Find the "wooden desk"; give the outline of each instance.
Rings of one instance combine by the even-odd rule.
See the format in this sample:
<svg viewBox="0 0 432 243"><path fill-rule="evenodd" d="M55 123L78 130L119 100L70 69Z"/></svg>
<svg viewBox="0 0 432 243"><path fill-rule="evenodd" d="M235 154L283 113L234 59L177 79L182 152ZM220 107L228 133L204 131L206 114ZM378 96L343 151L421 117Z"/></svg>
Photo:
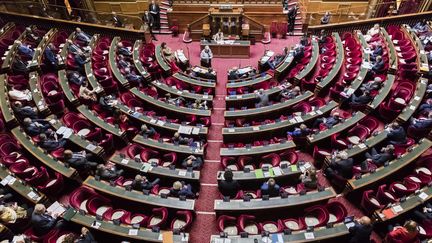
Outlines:
<svg viewBox="0 0 432 243"><path fill-rule="evenodd" d="M374 173L369 173L365 174L359 179L350 179L347 183L346 190L351 191L357 190L371 185L380 181L394 173L395 173L415 160L422 154L432 146L432 142L427 139L422 139L420 144L413 145L412 150L402 155L401 157L394 160L390 161L389 165L385 167L378 167Z"/></svg>
<svg viewBox="0 0 432 243"><path fill-rule="evenodd" d="M29 74L29 87L32 94L32 97L35 104L40 114L46 115L51 114L51 111L47 105L45 99L43 95L40 87L39 78L40 78L38 72L34 71Z"/></svg>
<svg viewBox="0 0 432 243"><path fill-rule="evenodd" d="M289 69L293 63L294 58L293 53L295 51L291 50L288 55L286 55L284 59L275 69L275 77L279 80L280 80L284 77L286 73Z"/></svg>
<svg viewBox="0 0 432 243"><path fill-rule="evenodd" d="M124 199L158 207L165 207L177 209L182 210L194 210L195 200L187 199L185 201L181 201L179 198L171 197L163 198L158 195L150 194L145 196L142 191L138 191L134 190L129 191L124 188L117 185L111 186L109 182L97 180L92 176L89 176L82 184L89 187L106 194Z"/></svg>
<svg viewBox="0 0 432 243"><path fill-rule="evenodd" d="M151 147L156 149L165 151L172 152L180 153L188 155L190 154L202 156L204 155L204 151L203 149L193 148L189 146L185 145L176 145L172 143L162 142L149 138L144 138L141 134L140 136L139 134L134 137L133 141L146 147Z"/></svg>
<svg viewBox="0 0 432 243"><path fill-rule="evenodd" d="M384 38L386 45L389 50L389 67L391 72L393 73L397 71L398 69L398 56L397 58L395 47L393 42L386 30L385 28L381 27L381 33Z"/></svg>
<svg viewBox="0 0 432 243"><path fill-rule="evenodd" d="M250 148L246 147L238 148L221 148L220 151L220 155L223 156L235 156L233 157L244 155L255 155L267 153L277 152L283 150L291 149L296 147L295 143L292 141L287 141L283 143L280 143L270 144L263 146L251 146Z"/></svg>
<svg viewBox="0 0 432 243"><path fill-rule="evenodd" d="M201 41L201 50L203 50L205 46L209 46L213 54L213 57L224 58L249 58L250 56L250 45L251 45L250 41L235 40L233 44L227 44L226 42L222 44L219 44L212 40L210 42L206 41Z"/></svg>
<svg viewBox="0 0 432 243"><path fill-rule="evenodd" d="M137 240L144 242L163 242L162 234L166 231L162 231L159 233L153 232L149 229L143 228L138 229L138 235L130 235L129 233L132 228L131 226L120 224L122 225L116 225L111 222L113 221L100 221L96 219L96 217L89 215L82 215L72 208L69 208L65 213L70 220L75 223L81 225L90 229L95 221L101 224L97 230L103 232L118 236L122 238L122 239ZM186 232L185 235L173 235L173 242L188 242L189 235Z"/></svg>
<svg viewBox="0 0 432 243"><path fill-rule="evenodd" d="M395 76L391 74L387 74L387 79L385 80L383 85L376 96L374 98L366 107L366 111L369 112L371 112L377 108L385 99L390 93L392 87L395 80Z"/></svg>
<svg viewBox="0 0 432 243"><path fill-rule="evenodd" d="M157 45L155 49L155 57L157 62L167 76L168 75L171 73L171 68L164 56L163 52L162 54L162 49L160 45Z"/></svg>
<svg viewBox="0 0 432 243"><path fill-rule="evenodd" d="M104 92L104 90L102 86L100 85L93 72L92 61L90 58L89 62L85 63L84 65L85 71L89 85L93 90L96 90L99 95L102 95ZM88 46L90 47L93 52L95 48L99 38L100 37L99 34L94 34L96 35L93 35L90 42Z"/></svg>
<svg viewBox="0 0 432 243"><path fill-rule="evenodd" d="M4 72L11 70L15 55L17 53L18 45L16 42L17 41L23 41L26 35L27 30L24 30L21 34L9 48L4 54L4 59L1 67L1 71Z"/></svg>
<svg viewBox="0 0 432 243"><path fill-rule="evenodd" d="M12 110L8 94L8 89L7 91L6 85L7 75L5 74L1 74L0 77L0 106L5 124L10 127L13 127L17 125L17 120L15 116L14 115L14 111Z"/></svg>
<svg viewBox="0 0 432 243"><path fill-rule="evenodd" d="M190 115L203 116L207 116L207 117L211 115L211 111L210 110L206 110L194 109L186 107L172 105L159 100L147 95L139 90L135 87L129 90L136 96L147 103L148 103L158 108L160 108L166 110L167 112L171 112L182 115Z"/></svg>
<svg viewBox="0 0 432 243"><path fill-rule="evenodd" d="M329 103L318 109L314 111L312 111L300 116L294 116L293 118L273 123L265 124L256 126L240 127L227 128L223 128L222 132L224 139L224 141L232 139L236 137L241 137L246 138L262 136L265 134L272 133L279 134L284 133L290 128L296 125L310 121L328 113L336 107L338 106L338 103L334 101L330 101Z"/></svg>
<svg viewBox="0 0 432 243"><path fill-rule="evenodd" d="M157 80L150 82L154 85L153 86L165 92L165 93L169 93L173 95L174 97L178 96L191 100L196 100L207 101L207 103L210 107L212 105L213 97L212 95L204 95L193 93L192 93L188 90L180 90L174 87L169 86L166 84Z"/></svg>
<svg viewBox="0 0 432 243"><path fill-rule="evenodd" d="M317 94L322 90L328 87L335 78L341 73L340 71L344 62L344 58L345 52L344 54L344 49L339 33L335 32L332 35L335 40L336 44L336 60L331 70L326 77L322 77L324 78L316 85L315 92L315 94Z"/></svg>
<svg viewBox="0 0 432 243"><path fill-rule="evenodd" d="M291 242L295 243L306 242L318 242L328 240L332 240L335 242L346 242L344 241L339 241L335 239L345 236L349 234L348 228L344 223L339 223L330 228L323 227L315 228L313 232L314 239L306 239L305 235L306 231L304 230L298 231L294 231L289 235L282 234L284 233L271 234L269 241L270 243L273 235L274 235L282 242ZM264 238L260 235L251 235L247 238L242 238L239 236L232 236L228 237L231 243L249 243L254 242L255 238L259 242L263 242ZM216 243L216 239L220 239L220 235L212 235L211 239L211 243Z"/></svg>
<svg viewBox="0 0 432 243"><path fill-rule="evenodd" d="M34 52L29 68L33 70L40 67L39 66L42 64L42 59L44 55L44 52L49 43L51 42L53 37L56 35L57 31L58 30L54 28L52 29L51 29L44 35L42 39L34 50Z"/></svg>
<svg viewBox="0 0 432 243"><path fill-rule="evenodd" d="M256 108L241 110L225 111L224 117L228 119L232 118L245 117L251 117L264 116L269 113L275 113L287 109L292 106L313 96L313 92L307 91L300 95L299 95L293 99L290 99L286 101L277 103L272 105Z"/></svg>
<svg viewBox="0 0 432 243"><path fill-rule="evenodd" d="M67 61L67 57L69 53L69 42L67 41L74 41L75 37L75 32L72 32L68 37L65 43L60 44L59 48L61 48L59 55L60 57L58 60L58 64L60 69L65 67L66 61Z"/></svg>
<svg viewBox="0 0 432 243"><path fill-rule="evenodd" d="M16 127L11 130L13 135L20 144L22 146L31 154L43 164L47 166L53 170L59 173L68 178L71 178L77 175L77 171L73 168L69 167L69 168L65 167L64 163L54 158L50 155L46 154L40 147L34 144L26 134L22 131L20 127Z"/></svg>
<svg viewBox="0 0 432 243"><path fill-rule="evenodd" d="M152 78L151 77L151 76L144 67L140 59L140 50L142 47L142 40L136 40L133 47L133 60L135 64L135 66L139 73L143 76L146 81L150 82Z"/></svg>
<svg viewBox="0 0 432 243"><path fill-rule="evenodd" d="M25 182L11 174L11 173L5 166L1 165L0 166L0 180L2 180L9 176L14 178L17 179L12 183L8 183L7 186L9 187L24 198L33 203L33 204L42 203L47 200L46 196L43 194L34 190L34 189Z"/></svg>
<svg viewBox="0 0 432 243"><path fill-rule="evenodd" d="M400 123L403 124L403 123L408 121L419 107L421 105L424 95L425 95L428 84L428 80L424 78L418 78L416 88L414 94L411 98L407 105L402 111L399 115L396 120Z"/></svg>
<svg viewBox="0 0 432 243"><path fill-rule="evenodd" d="M290 195L286 198L276 197L270 197L269 200L257 199L252 199L249 201L243 201L242 199L236 200L230 200L229 202L225 202L222 200L215 200L214 205L214 210L219 212L230 211L242 211L255 210L280 209L288 207L292 207L309 204L316 203L335 197L337 195L333 188L330 187L320 192L318 190L314 191L308 192L304 195Z"/></svg>
<svg viewBox="0 0 432 243"><path fill-rule="evenodd" d="M270 179L268 178L273 178L277 179L287 177L293 178L293 179L297 180L301 173L301 171L298 165L293 165L286 168L274 167L276 168L280 168L280 169L282 173L281 175L274 175L274 168L269 168L270 176L266 176L263 172L263 177L259 176L257 178L257 170L263 170L261 169L256 169L252 171L248 172L240 171L232 171L233 173L233 179L239 181L239 182L256 181L264 181ZM218 171L217 178L218 181L222 180L223 178L224 171Z"/></svg>
<svg viewBox="0 0 432 243"><path fill-rule="evenodd" d="M297 74L295 77L296 80L299 81L309 75L315 67L319 57L319 48L318 41L315 39L317 38L312 38L311 43L312 47L312 51L311 58L308 63L301 72L297 73Z"/></svg>
<svg viewBox="0 0 432 243"><path fill-rule="evenodd" d="M158 127L156 128L167 130L171 132L177 132L182 125L180 124L167 122L167 121L158 120L157 118L148 116L143 114L143 113L134 112L131 108L121 103L117 103L116 106L120 111L133 117L141 122L145 123L150 126L153 127ZM198 136L205 136L208 132L208 128L203 126L197 127L199 126L192 126L195 128L199 128L199 132Z"/></svg>
<svg viewBox="0 0 432 243"><path fill-rule="evenodd" d="M58 73L58 78L60 86L67 99L72 105L76 107L76 106L80 105L80 100L76 97L71 88L69 84L69 83L66 72L65 70L59 70Z"/></svg>
<svg viewBox="0 0 432 243"><path fill-rule="evenodd" d="M117 65L116 59L117 53L117 45L120 41L120 37L114 37L112 40L109 51L109 65L114 77L121 85L123 87L126 89L129 89L130 85L129 81L124 77Z"/></svg>
<svg viewBox="0 0 432 243"><path fill-rule="evenodd" d="M256 99L256 95L255 91L250 93L235 95L227 95L225 96L226 106L229 107L233 107L240 108L246 105L254 104L254 103ZM276 86L269 89L264 90L263 93L269 96L273 96L279 93L282 89L280 86Z"/></svg>
<svg viewBox="0 0 432 243"><path fill-rule="evenodd" d="M349 128L354 125L366 116L364 113L357 111L355 115L350 118L346 119L343 123L336 124L336 125L329 129L327 129L316 134L309 135L307 138L309 144L313 144L323 140L330 137L334 134L344 131L344 130Z"/></svg>
<svg viewBox="0 0 432 243"><path fill-rule="evenodd" d="M206 79L192 77L180 72L177 72L172 75L172 76L178 80L186 83L192 85L200 86L213 89L214 90L216 86L216 83L210 80Z"/></svg>
<svg viewBox="0 0 432 243"><path fill-rule="evenodd" d="M144 173L152 174L152 175L179 179L177 180L198 181L200 177L200 171L192 171L190 172L184 169L171 169L167 167L160 167L162 166L152 167L150 163L145 163L140 161L138 162L134 159L127 158L122 154L114 154L109 160L114 163L120 166L125 167L138 172L141 171L148 171Z"/></svg>
<svg viewBox="0 0 432 243"><path fill-rule="evenodd" d="M232 82L228 81L228 82L226 85L227 89L231 89L243 87L248 86L252 86L263 82L270 81L273 77L269 74L265 73L265 75L264 76L260 75L255 76L254 78L244 81L237 82L233 81Z"/></svg>
<svg viewBox="0 0 432 243"><path fill-rule="evenodd" d="M402 26L406 32L410 37L412 42L416 49L417 55L418 66L420 70L423 74L427 74L429 71L429 63L428 58L425 52L424 46L422 42L414 30L408 25L404 24Z"/></svg>

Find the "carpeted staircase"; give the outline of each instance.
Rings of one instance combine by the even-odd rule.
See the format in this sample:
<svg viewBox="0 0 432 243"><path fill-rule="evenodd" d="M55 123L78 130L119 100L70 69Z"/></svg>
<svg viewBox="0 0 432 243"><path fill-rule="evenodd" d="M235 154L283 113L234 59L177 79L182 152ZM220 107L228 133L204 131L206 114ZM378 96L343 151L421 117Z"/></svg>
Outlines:
<svg viewBox="0 0 432 243"><path fill-rule="evenodd" d="M165 1L160 1L160 6L159 4L160 10L160 29L157 33L157 31L154 33L165 34L171 34L171 31L168 22L168 17L167 12L171 10L171 7L168 1L164 0Z"/></svg>

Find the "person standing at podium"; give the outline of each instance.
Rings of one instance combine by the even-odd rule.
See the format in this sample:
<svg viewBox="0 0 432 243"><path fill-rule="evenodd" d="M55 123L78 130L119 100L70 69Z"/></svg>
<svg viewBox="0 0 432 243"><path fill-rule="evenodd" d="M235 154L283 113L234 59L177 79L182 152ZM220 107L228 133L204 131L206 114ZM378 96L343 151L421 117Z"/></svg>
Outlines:
<svg viewBox="0 0 432 243"><path fill-rule="evenodd" d="M201 61L201 66L207 67L207 68L211 67L211 61L213 57L212 51L211 51L210 47L206 45L204 49L202 50L200 55Z"/></svg>
<svg viewBox="0 0 432 243"><path fill-rule="evenodd" d="M150 13L153 17L154 21L154 25L155 29L160 29L160 10L159 5L155 3L155 0L152 0L150 6L149 4L149 9Z"/></svg>
<svg viewBox="0 0 432 243"><path fill-rule="evenodd" d="M224 40L224 35L222 31L221 30L220 28L219 31L213 36L213 40L217 42L220 42Z"/></svg>

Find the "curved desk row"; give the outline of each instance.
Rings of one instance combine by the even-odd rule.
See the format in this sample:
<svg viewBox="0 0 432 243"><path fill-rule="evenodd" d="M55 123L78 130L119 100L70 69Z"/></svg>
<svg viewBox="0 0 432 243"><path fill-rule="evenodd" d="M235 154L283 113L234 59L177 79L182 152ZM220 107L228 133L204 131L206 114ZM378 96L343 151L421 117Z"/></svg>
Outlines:
<svg viewBox="0 0 432 243"><path fill-rule="evenodd" d="M91 58L90 61L84 64L85 71L87 79L91 88L97 92L98 94L103 93L104 90L102 86L100 85L93 72L92 62ZM96 35L93 35L90 42L88 46L93 51L100 37L100 35L98 34L94 34Z"/></svg>
<svg viewBox="0 0 432 243"><path fill-rule="evenodd" d="M34 71L29 74L29 86L32 96L34 102L37 108L40 113L46 115L51 114L51 111L47 105L44 97L41 90L40 85L39 79L40 79L38 72Z"/></svg>
<svg viewBox="0 0 432 243"><path fill-rule="evenodd" d="M42 39L34 50L34 53L31 62L29 66L30 69L34 69L39 68L42 63L42 59L44 55L44 52L46 48L56 34L57 33L57 29L53 28L54 29L51 29L44 35Z"/></svg>
<svg viewBox="0 0 432 243"><path fill-rule="evenodd" d="M9 99L8 92L6 85L7 75L5 74L1 74L0 77L0 106L5 124L10 127L13 127L17 125L17 120L15 116Z"/></svg>
<svg viewBox="0 0 432 243"><path fill-rule="evenodd" d="M316 110L307 113L300 116L294 116L289 119L281 121L280 120L273 123L266 124L254 126L243 127L223 128L222 132L224 139L229 140L230 138L239 137L261 136L267 133L279 133L282 129L286 130L294 126L310 121L326 114L338 106L337 102L331 100L330 102Z"/></svg>
<svg viewBox="0 0 432 243"><path fill-rule="evenodd" d="M211 95L206 95L193 93L188 90L180 90L174 87L168 86L168 85L157 80L151 82L155 87L167 93L169 93L175 96L178 96L182 97L186 99L207 101L207 103L211 105L211 104L213 100L213 96Z"/></svg>
<svg viewBox="0 0 432 243"><path fill-rule="evenodd" d="M164 151L173 152L189 155L190 154L203 156L205 151L201 148L195 148L190 146L184 145L176 145L172 143L162 142L164 141L159 141L149 138L144 138L141 134L140 136L139 134L134 137L133 141L146 147L149 147Z"/></svg>
<svg viewBox="0 0 432 243"><path fill-rule="evenodd" d="M262 83L263 82L269 81L273 78L270 74L266 73L264 74L266 75L261 75L250 80L238 82L229 82L225 85L227 89L238 88L247 86L251 86Z"/></svg>
<svg viewBox="0 0 432 243"><path fill-rule="evenodd" d="M177 72L172 75L172 77L173 77L180 81L184 82L191 85L200 86L207 88L210 88L214 90L216 86L216 83L211 81L211 80L206 81L206 79L203 79L189 76L185 74L180 72Z"/></svg>
<svg viewBox="0 0 432 243"><path fill-rule="evenodd" d="M171 73L171 68L163 54L162 51L161 45L157 45L155 49L155 57L157 62L167 76L168 75Z"/></svg>
<svg viewBox="0 0 432 243"><path fill-rule="evenodd" d="M392 72L396 72L398 69L398 59L395 48L394 44L391 37L383 27L381 27L381 33L385 40L387 46L389 50L389 65L390 69Z"/></svg>
<svg viewBox="0 0 432 243"><path fill-rule="evenodd" d="M133 47L133 59L135 66L139 73L143 76L146 81L150 82L152 78L151 77L151 76L144 67L141 61L140 60L140 50L142 45L142 41L140 40L136 40Z"/></svg>
<svg viewBox="0 0 432 243"><path fill-rule="evenodd" d="M318 132L318 133L307 136L307 139L310 145L321 141L332 136L334 134L344 131L344 130L349 128L354 125L366 116L364 113L358 111L350 118L341 123L337 124L331 128L323 131Z"/></svg>
<svg viewBox="0 0 432 243"><path fill-rule="evenodd" d="M262 169L256 169L248 172L242 171L233 171L233 179L241 182L244 181L263 180L267 180L272 177L273 178L291 177L297 179L301 175L301 170L297 164L291 165L284 168L278 167L273 167L269 168L268 173L264 173ZM223 180L224 171L218 171L217 178L218 181Z"/></svg>
<svg viewBox="0 0 432 243"><path fill-rule="evenodd" d="M250 199L250 201L245 201L241 199L237 200L231 200L227 202L220 200L215 200L214 205L214 210L219 212L222 211L237 211L258 210L277 209L289 207L302 206L309 204L316 203L327 200L333 198L337 195L332 187L328 187L321 191L317 191L319 190L308 192L303 195L298 194L296 195L290 195L286 198L278 197L271 197L267 200L260 199Z"/></svg>
<svg viewBox="0 0 432 243"><path fill-rule="evenodd" d="M248 93L236 95L229 95L229 94L225 96L225 100L228 107L241 107L246 103L250 103L255 101L257 97L255 92L251 92L253 93ZM275 95L279 93L283 88L279 85L263 91L263 93L269 96L270 97Z"/></svg>
<svg viewBox="0 0 432 243"><path fill-rule="evenodd" d="M281 80L285 75L286 73L293 63L294 58L293 53L293 51L291 50L288 55L286 55L284 59L275 69L275 76L277 80Z"/></svg>
<svg viewBox="0 0 432 243"><path fill-rule="evenodd" d="M322 90L330 86L332 81L335 80L338 75L340 75L342 67L344 63L345 58L345 54L343 44L340 37L339 33L335 32L332 34L335 40L336 44L336 60L331 70L326 77L325 77L316 85L315 92L313 93L317 94Z"/></svg>
<svg viewBox="0 0 432 243"><path fill-rule="evenodd" d="M377 108L386 98L390 93L396 78L395 75L391 74L387 74L386 81L385 79L384 83L378 93L370 103L366 106L366 110L367 112L371 112Z"/></svg>
<svg viewBox="0 0 432 243"><path fill-rule="evenodd" d="M60 48L59 56L58 61L59 67L62 68L65 66L68 54L69 54L69 42L67 41L74 41L75 37L75 32L72 32L68 37L65 43L60 44L59 48Z"/></svg>
<svg viewBox="0 0 432 243"><path fill-rule="evenodd" d="M425 51L424 46L422 42L414 30L408 25L402 25L404 31L410 38L412 43L416 50L417 54L417 61L419 69L423 74L427 74L429 71L429 63L428 58Z"/></svg>
<svg viewBox="0 0 432 243"><path fill-rule="evenodd" d="M422 154L432 146L432 142L427 139L422 139L418 144L414 145L404 154L399 158L393 160L389 162L389 165L385 167L381 167L377 168L375 172L362 175L362 177L358 179L352 179L348 180L346 187L346 191L353 191L361 189L371 185L380 181L403 168L409 164L414 161Z"/></svg>
<svg viewBox="0 0 432 243"><path fill-rule="evenodd" d="M289 149L293 149L297 147L296 146L294 142L290 140L291 141L287 141L278 143L259 146L249 146L238 148L221 148L220 151L220 155L223 156L234 156L251 155L255 155L269 153L276 152Z"/></svg>
<svg viewBox="0 0 432 243"><path fill-rule="evenodd" d="M161 207L165 207L183 210L194 210L195 200L187 199L182 201L178 198L172 197L162 198L161 196L152 194L146 195L141 191L131 190L127 190L123 187L116 185L110 185L110 183L105 181L97 180L92 176L89 176L82 184L86 186L111 196L122 198L127 200L154 206Z"/></svg>
<svg viewBox="0 0 432 243"><path fill-rule="evenodd" d="M9 48L4 54L3 61L1 68L1 71L4 72L11 70L15 55L17 53L18 45L16 42L17 41L23 41L25 38L27 30L24 30L21 34ZM32 64L31 61L30 64Z"/></svg>
<svg viewBox="0 0 432 243"><path fill-rule="evenodd" d="M428 80L425 78L418 78L417 83L415 91L411 99L407 105L402 111L397 118L397 121L401 123L401 124L408 121L413 115L422 103L423 98L426 93L427 88L428 84Z"/></svg>
<svg viewBox="0 0 432 243"><path fill-rule="evenodd" d="M116 225L110 221L101 221L90 215L83 215L79 213L73 208L69 208L64 214L63 218L68 221L76 223L88 228L95 228L99 231L111 234L120 237L124 239L137 240L145 242L188 242L189 236L188 234L174 235L168 231L153 232L149 229L135 229L131 226L123 225ZM96 228L95 223L97 223L97 227Z"/></svg>
<svg viewBox="0 0 432 243"><path fill-rule="evenodd" d="M142 162L139 160L126 158L124 154L114 154L109 160L114 163L121 166L126 167L132 170L139 171L151 174L157 176L161 176L165 177L176 178L180 180L189 180L198 181L200 176L200 171L188 171L184 169L179 169L175 168L173 169L166 167L156 166L158 167L153 167L151 164Z"/></svg>
<svg viewBox="0 0 432 243"><path fill-rule="evenodd" d="M271 105L262 107L254 108L250 109L238 110L225 111L224 117L228 119L233 118L237 118L242 117L240 118L248 117L265 116L266 114L279 112L292 106L298 103L306 100L312 97L313 93L309 91L304 92L304 93L299 95L292 99L291 99Z"/></svg>
<svg viewBox="0 0 432 243"><path fill-rule="evenodd" d="M120 84L120 85L126 89L130 88L130 84L129 82L123 75L120 71L119 66L118 68L116 60L117 52L117 45L120 41L120 37L114 37L111 42L109 50L109 66L112 72L114 77Z"/></svg>
<svg viewBox="0 0 432 243"><path fill-rule="evenodd" d="M316 38L312 38L311 43L312 47L312 51L311 58L308 63L301 72L298 73L295 77L296 80L299 81L307 76L312 73L312 71L315 67L318 61L319 55L319 47L318 42Z"/></svg>
<svg viewBox="0 0 432 243"><path fill-rule="evenodd" d="M59 70L58 73L58 77L59 83L64 94L68 101L75 107L81 104L79 99L76 97L71 88L69 84L69 83L66 72L65 70Z"/></svg>

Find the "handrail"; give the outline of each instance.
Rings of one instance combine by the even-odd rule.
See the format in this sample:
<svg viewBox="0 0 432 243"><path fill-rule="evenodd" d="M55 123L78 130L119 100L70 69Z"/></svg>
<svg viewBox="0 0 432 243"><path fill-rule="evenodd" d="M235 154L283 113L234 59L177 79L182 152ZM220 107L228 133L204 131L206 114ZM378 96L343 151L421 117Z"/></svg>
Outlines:
<svg viewBox="0 0 432 243"><path fill-rule="evenodd" d="M195 20L188 24L187 23L187 27L188 31L190 31L190 27L193 25L202 21L209 17L209 14L207 14Z"/></svg>
<svg viewBox="0 0 432 243"><path fill-rule="evenodd" d="M243 14L243 17L248 18L246 19L250 20L259 26L263 29L265 29L265 25L262 24L255 19L245 14Z"/></svg>

